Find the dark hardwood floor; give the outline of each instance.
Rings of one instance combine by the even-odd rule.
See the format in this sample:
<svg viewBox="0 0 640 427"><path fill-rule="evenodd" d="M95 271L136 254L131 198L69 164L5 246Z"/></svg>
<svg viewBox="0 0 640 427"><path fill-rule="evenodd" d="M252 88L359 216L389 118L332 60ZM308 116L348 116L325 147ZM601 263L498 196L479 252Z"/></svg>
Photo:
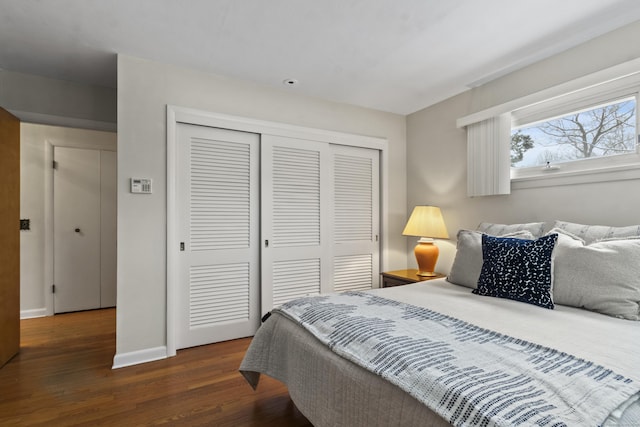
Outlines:
<svg viewBox="0 0 640 427"><path fill-rule="evenodd" d="M115 348L115 308L93 311L65 314L21 321L21 352L0 370L0 425L38 426L96 425L121 426L152 425L209 426L306 426L311 425L295 407L288 395L286 386L264 375L257 391L253 391L237 370L250 339L242 339L178 351L177 357L115 370L111 369Z"/></svg>

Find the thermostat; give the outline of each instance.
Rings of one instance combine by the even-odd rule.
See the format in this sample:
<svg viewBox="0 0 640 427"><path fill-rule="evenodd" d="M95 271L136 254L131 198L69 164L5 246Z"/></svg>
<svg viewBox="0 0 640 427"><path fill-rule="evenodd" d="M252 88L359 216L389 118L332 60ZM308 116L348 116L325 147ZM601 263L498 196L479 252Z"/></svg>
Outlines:
<svg viewBox="0 0 640 427"><path fill-rule="evenodd" d="M130 189L131 193L148 194L152 193L152 178L131 178L130 183Z"/></svg>

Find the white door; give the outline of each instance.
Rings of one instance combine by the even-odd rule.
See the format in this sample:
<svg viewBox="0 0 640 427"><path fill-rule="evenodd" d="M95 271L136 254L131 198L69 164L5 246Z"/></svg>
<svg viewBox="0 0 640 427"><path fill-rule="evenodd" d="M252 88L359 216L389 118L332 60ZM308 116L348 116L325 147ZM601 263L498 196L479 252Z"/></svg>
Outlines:
<svg viewBox="0 0 640 427"><path fill-rule="evenodd" d="M379 151L365 148L332 145L332 172L330 176L332 180L333 242L332 250L333 264L333 291L364 290L379 287Z"/></svg>
<svg viewBox="0 0 640 427"><path fill-rule="evenodd" d="M100 150L95 150L59 147L54 147L54 156L56 166L54 173L54 313L100 308Z"/></svg>
<svg viewBox="0 0 640 427"><path fill-rule="evenodd" d="M256 134L183 124L177 124L177 186L179 250L178 265L176 340L177 349L254 335L259 323L259 181L259 149L260 137Z"/></svg>
<svg viewBox="0 0 640 427"><path fill-rule="evenodd" d="M328 176L330 172L330 152L328 143L269 135L263 135L261 147L262 155L262 211L262 298L261 309L263 314L280 304L296 297L331 291L331 241L331 219L329 214L330 190Z"/></svg>

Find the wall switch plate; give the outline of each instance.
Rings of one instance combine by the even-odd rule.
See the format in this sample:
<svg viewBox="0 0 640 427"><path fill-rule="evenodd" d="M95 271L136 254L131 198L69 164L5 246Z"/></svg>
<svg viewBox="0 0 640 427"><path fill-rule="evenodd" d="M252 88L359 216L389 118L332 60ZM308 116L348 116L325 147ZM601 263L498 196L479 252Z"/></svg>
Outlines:
<svg viewBox="0 0 640 427"><path fill-rule="evenodd" d="M130 189L131 193L140 194L152 194L152 178L131 178L130 184L131 188Z"/></svg>

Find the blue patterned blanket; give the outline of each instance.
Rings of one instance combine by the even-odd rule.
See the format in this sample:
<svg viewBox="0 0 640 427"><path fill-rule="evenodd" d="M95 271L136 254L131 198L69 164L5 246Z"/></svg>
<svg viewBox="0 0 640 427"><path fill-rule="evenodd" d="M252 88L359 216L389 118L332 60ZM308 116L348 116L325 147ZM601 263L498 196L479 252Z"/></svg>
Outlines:
<svg viewBox="0 0 640 427"><path fill-rule="evenodd" d="M640 388L633 381L586 360L523 340L503 335L433 311L362 292L348 292L297 299L275 309L305 328L336 353L395 384L456 426L503 426L526 425L553 426L595 426L601 424L610 413Z"/></svg>

